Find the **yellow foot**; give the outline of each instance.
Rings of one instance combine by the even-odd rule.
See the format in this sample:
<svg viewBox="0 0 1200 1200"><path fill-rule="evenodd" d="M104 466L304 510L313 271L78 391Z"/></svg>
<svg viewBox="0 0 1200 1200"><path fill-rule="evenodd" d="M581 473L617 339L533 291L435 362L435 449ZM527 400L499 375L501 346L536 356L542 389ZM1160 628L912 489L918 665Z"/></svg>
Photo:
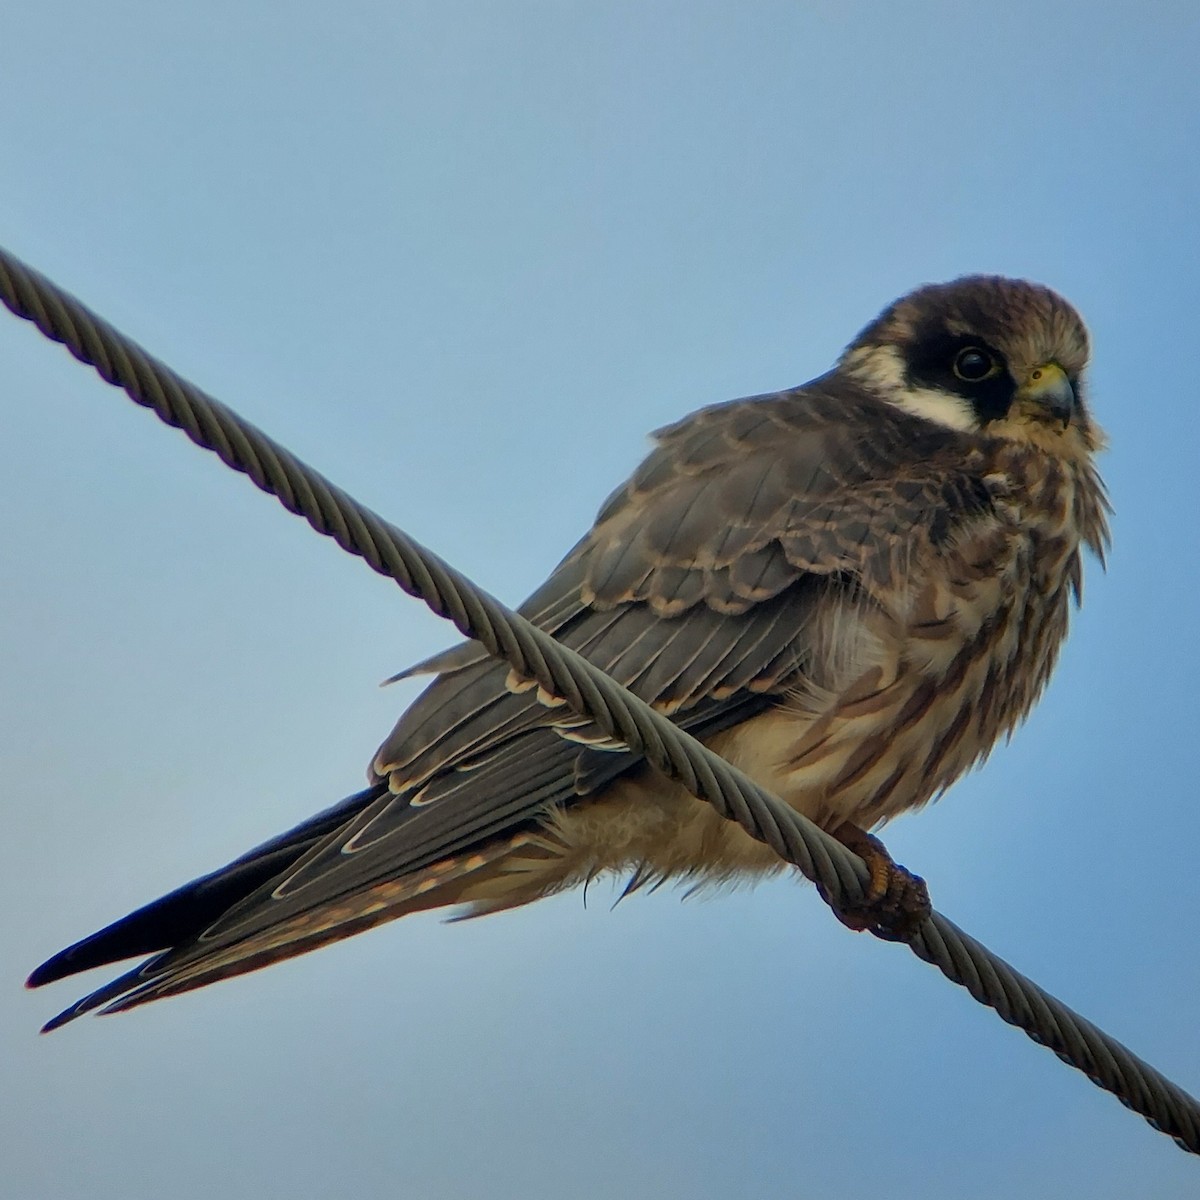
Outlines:
<svg viewBox="0 0 1200 1200"><path fill-rule="evenodd" d="M870 873L870 881L861 904L843 907L834 904L823 888L818 889L840 921L854 931L868 931L885 940L909 942L933 910L924 880L896 863L879 839L855 825L847 823L831 832L834 837L863 860Z"/></svg>

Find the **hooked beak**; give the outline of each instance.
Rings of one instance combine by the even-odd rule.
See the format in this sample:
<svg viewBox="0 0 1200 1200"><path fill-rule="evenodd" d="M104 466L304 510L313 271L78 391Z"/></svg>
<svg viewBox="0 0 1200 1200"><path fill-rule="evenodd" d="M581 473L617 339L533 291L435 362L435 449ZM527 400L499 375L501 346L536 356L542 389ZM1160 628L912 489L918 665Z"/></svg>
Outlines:
<svg viewBox="0 0 1200 1200"><path fill-rule="evenodd" d="M1063 369L1056 362L1047 362L1032 369L1016 394L1016 401L1026 412L1043 420L1057 422L1063 429L1068 426L1077 410L1077 397L1070 381Z"/></svg>

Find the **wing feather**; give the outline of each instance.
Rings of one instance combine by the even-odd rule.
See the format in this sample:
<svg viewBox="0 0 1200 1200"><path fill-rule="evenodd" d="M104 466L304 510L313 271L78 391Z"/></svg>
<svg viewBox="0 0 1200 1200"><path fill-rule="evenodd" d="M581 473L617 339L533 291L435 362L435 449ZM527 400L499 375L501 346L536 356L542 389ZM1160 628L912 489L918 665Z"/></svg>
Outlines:
<svg viewBox="0 0 1200 1200"><path fill-rule="evenodd" d="M799 686L812 656L811 629L822 597L851 580L869 577L872 557L882 556L891 571L898 545L910 546L947 514L946 468L928 441L904 453L913 436L911 417L881 413L879 403L851 396L837 420L829 413L829 397L798 392L711 408L661 433L659 446L623 491L610 498L600 522L524 607L571 647L685 725L690 713L711 729L749 697L780 696ZM588 749L557 735L586 733L575 715L539 702L536 690L507 691L504 665L482 661L438 678L401 719L374 759L377 777L390 777L393 791L275 884L276 897L305 894L310 904L382 878L397 877L539 815L547 803L569 803L579 795L579 782L600 777L580 764L601 753L612 765L602 775L635 765L634 756ZM900 503L883 469L919 482Z"/></svg>
<svg viewBox="0 0 1200 1200"><path fill-rule="evenodd" d="M803 389L711 407L657 433L657 447L627 483L607 500L593 529L521 608L527 616L701 737L737 722L802 686L820 659L820 613L852 591L864 603L988 506L987 488L963 466L966 454L954 431L934 428L828 375ZM574 803L640 763L628 751L590 748L587 724L561 706L542 704L537 688L512 687L508 668L467 643L405 672L440 671L380 747L372 770L391 790L348 810L347 820L314 842L302 841L280 873L246 892L203 931L185 931L180 944L78 1006L132 1003L232 972L245 942L243 971L327 939L340 922L360 929L365 909L344 902L386 881L400 881L450 855L467 853L536 823L548 806ZM323 914L319 937L299 920L306 914Z"/></svg>

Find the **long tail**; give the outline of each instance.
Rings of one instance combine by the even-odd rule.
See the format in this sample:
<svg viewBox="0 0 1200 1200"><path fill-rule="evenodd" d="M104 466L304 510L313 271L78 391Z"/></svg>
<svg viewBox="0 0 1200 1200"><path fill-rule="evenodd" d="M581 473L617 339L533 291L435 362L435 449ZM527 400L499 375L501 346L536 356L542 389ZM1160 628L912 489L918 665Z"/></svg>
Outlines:
<svg viewBox="0 0 1200 1200"><path fill-rule="evenodd" d="M288 869L308 851L384 793L387 786L378 784L345 800L249 852L224 867L188 883L58 953L34 970L25 984L33 989L89 969L149 953L170 949L191 941L233 906Z"/></svg>
<svg viewBox="0 0 1200 1200"><path fill-rule="evenodd" d="M47 1033L91 1011L118 1012L267 966L410 913L471 902L476 913L495 911L537 898L566 881L552 848L536 829L519 829L397 877L325 901L281 919L247 929L236 916L242 910L253 912L302 857L349 824L388 790L382 783L348 799L215 872L191 882L55 955L31 974L26 985L35 988L85 970L149 953L151 958L76 1002L42 1027Z"/></svg>

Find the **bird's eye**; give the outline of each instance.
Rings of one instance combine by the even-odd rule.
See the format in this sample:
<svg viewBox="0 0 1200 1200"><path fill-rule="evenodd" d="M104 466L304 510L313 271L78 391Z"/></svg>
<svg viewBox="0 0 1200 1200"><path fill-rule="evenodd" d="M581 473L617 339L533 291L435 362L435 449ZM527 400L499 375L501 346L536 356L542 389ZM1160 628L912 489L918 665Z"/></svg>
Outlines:
<svg viewBox="0 0 1200 1200"><path fill-rule="evenodd" d="M988 352L976 346L970 346L959 351L954 360L953 365L954 374L960 379L969 383L981 382L991 376L999 368L995 358Z"/></svg>

